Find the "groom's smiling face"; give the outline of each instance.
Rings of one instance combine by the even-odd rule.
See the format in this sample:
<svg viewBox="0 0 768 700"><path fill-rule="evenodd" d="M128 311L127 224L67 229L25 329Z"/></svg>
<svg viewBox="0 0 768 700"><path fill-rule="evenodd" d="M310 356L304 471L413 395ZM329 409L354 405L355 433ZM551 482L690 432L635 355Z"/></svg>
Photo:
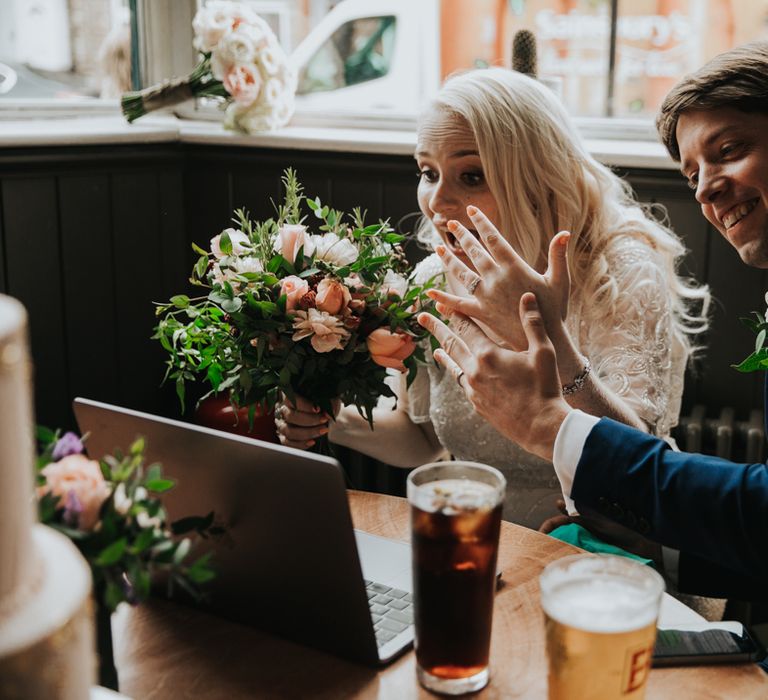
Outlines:
<svg viewBox="0 0 768 700"><path fill-rule="evenodd" d="M695 192L703 214L737 251L745 264L760 268L768 268L768 115L760 112L747 113L731 108L691 109L682 113L677 124L676 135L681 157L681 170Z"/></svg>

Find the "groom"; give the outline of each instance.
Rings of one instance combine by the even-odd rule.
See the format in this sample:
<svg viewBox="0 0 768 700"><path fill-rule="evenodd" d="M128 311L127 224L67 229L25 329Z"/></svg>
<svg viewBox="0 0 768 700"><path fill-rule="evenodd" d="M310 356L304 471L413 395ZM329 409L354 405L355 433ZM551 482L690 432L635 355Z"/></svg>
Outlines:
<svg viewBox="0 0 768 700"><path fill-rule="evenodd" d="M552 310L538 307L537 297L528 292L521 297L520 314L528 341L528 351L520 353L498 347L478 327L454 310L451 315L461 321L449 327L425 313L419 319L444 346L435 356L454 373L478 412L500 432L535 454L553 461L563 492L582 511L594 511L659 543L680 550L678 587L683 591L750 600L768 600L768 467L764 464L737 464L713 457L672 451L666 442L619 423L575 410L564 400L553 347L543 319L552 318ZM747 265L768 269L768 42L756 42L719 55L697 72L683 79L666 98L656 124L663 142L693 189L705 217L733 246ZM549 297L539 294L542 305Z"/></svg>

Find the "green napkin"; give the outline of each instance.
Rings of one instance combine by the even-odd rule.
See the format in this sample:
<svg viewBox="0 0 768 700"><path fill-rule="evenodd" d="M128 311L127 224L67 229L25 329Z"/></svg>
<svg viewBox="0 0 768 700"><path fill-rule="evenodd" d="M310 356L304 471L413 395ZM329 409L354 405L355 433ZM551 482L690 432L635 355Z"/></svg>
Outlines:
<svg viewBox="0 0 768 700"><path fill-rule="evenodd" d="M550 536L570 544L581 548L591 553L604 554L608 554L627 557L646 565L655 566L652 560L636 555L616 546L604 542L595 536L589 531L582 526L575 523L571 523L559 527L549 533Z"/></svg>

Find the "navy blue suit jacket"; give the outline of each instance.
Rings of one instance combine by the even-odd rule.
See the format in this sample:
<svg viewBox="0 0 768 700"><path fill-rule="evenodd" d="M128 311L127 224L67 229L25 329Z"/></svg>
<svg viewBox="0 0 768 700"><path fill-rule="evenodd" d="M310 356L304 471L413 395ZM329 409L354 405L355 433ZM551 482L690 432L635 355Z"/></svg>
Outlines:
<svg viewBox="0 0 768 700"><path fill-rule="evenodd" d="M665 441L603 417L590 433L577 468L571 494L578 508L586 506L662 544L681 550L679 577L680 589L702 594L753 600L768 600L768 467L764 464L738 464L714 457L673 451Z"/></svg>

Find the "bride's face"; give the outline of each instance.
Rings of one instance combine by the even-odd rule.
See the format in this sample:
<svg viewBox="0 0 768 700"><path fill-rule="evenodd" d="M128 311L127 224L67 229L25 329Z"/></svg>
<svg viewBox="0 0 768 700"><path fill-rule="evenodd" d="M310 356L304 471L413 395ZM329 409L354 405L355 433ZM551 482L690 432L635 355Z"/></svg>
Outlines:
<svg viewBox="0 0 768 700"><path fill-rule="evenodd" d="M446 246L471 268L471 263L458 245L454 237L446 228L448 221L457 220L479 237L467 215L466 208L471 204L481 209L494 224L499 225L498 207L486 181L476 142L471 131L464 121L438 110L421 119L415 156L419 170L418 199L421 211L433 224Z"/></svg>

